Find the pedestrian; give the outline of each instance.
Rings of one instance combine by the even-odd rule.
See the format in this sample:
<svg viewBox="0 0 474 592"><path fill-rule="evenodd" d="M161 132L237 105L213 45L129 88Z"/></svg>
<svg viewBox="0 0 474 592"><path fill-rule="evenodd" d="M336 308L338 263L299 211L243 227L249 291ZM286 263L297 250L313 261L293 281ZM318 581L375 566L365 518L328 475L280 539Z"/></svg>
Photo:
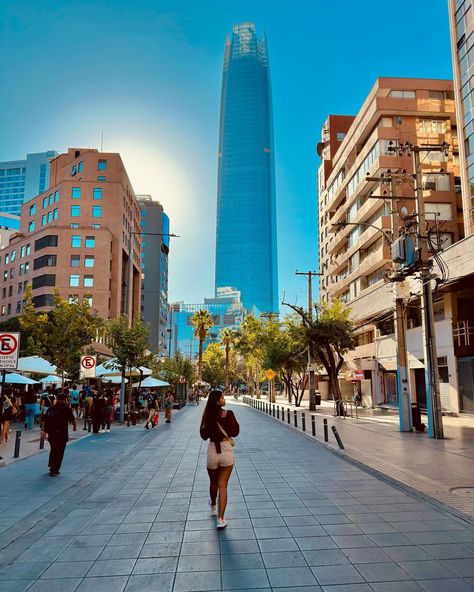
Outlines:
<svg viewBox="0 0 474 592"><path fill-rule="evenodd" d="M47 410L54 405L55 401L55 390L48 386L41 396L41 413L42 415L46 414Z"/></svg>
<svg viewBox="0 0 474 592"><path fill-rule="evenodd" d="M233 450L234 442L233 438L239 434L239 425L232 411L224 409L226 401L222 392L218 390L212 390L209 395L200 426L200 435L203 440L209 440L207 456L207 469L210 481L210 499L209 503L212 515L217 515L217 529L224 529L228 524L224 516L227 503L227 485L234 466L234 454ZM217 496L219 500L219 507L217 511Z"/></svg>
<svg viewBox="0 0 474 592"><path fill-rule="evenodd" d="M170 424L171 422L173 405L174 403L174 398L171 392L169 392L168 395L165 400L163 405L165 412L165 423L166 423Z"/></svg>
<svg viewBox="0 0 474 592"><path fill-rule="evenodd" d="M73 427L73 432L77 429L75 416L67 403L67 396L63 393L58 393L55 405L49 407L43 418L42 429L42 438L47 435L50 446L49 464L49 476L56 476L60 474L60 470L68 437L68 428L69 422Z"/></svg>
<svg viewBox="0 0 474 592"><path fill-rule="evenodd" d="M90 425L92 422L92 415L94 400L94 392L91 387L86 387L84 391L83 402L84 424L83 430L88 430Z"/></svg>
<svg viewBox="0 0 474 592"><path fill-rule="evenodd" d="M106 402L103 391L99 389L96 393L94 397L92 411L92 417L93 433L96 434L103 432L101 428L102 423L103 423L105 407Z"/></svg>
<svg viewBox="0 0 474 592"><path fill-rule="evenodd" d="M112 388L107 388L104 394L104 413L102 427L102 431L110 432L111 424L113 420L114 410L114 396Z"/></svg>
<svg viewBox="0 0 474 592"><path fill-rule="evenodd" d="M72 410L75 412L76 418L80 417L79 416L79 398L80 392L76 384L73 384L71 389L70 392L70 402Z"/></svg>
<svg viewBox="0 0 474 592"><path fill-rule="evenodd" d="M17 409L14 404L12 400L12 394L11 390L5 390L0 396L1 421L0 440L0 444L4 442L8 442L9 433L10 429L10 422L15 418L18 413Z"/></svg>
<svg viewBox="0 0 474 592"><path fill-rule="evenodd" d="M26 392L24 397L25 419L25 429L29 429L32 430L34 426L37 398L36 394L32 389Z"/></svg>
<svg viewBox="0 0 474 592"><path fill-rule="evenodd" d="M145 429L149 429L149 422L153 430L158 424L159 416L159 405L157 397L154 393L150 392L147 399L148 407L148 418L145 425Z"/></svg>

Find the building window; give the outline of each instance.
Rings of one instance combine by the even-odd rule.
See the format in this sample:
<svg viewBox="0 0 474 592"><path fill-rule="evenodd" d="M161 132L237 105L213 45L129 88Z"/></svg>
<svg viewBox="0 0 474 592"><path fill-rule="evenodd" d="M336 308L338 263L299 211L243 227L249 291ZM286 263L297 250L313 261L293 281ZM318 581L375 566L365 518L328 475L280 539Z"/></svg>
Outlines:
<svg viewBox="0 0 474 592"><path fill-rule="evenodd" d="M16 313L20 313L21 311L21 307L22 303L21 301L17 301L16 308Z"/></svg>
<svg viewBox="0 0 474 592"><path fill-rule="evenodd" d="M416 97L416 92L411 90L410 91L406 90L391 90L390 93L390 97L394 98L409 99L415 99Z"/></svg>
<svg viewBox="0 0 474 592"><path fill-rule="evenodd" d="M84 287L93 287L94 283L93 276L87 275L84 276L84 281L83 283Z"/></svg>
<svg viewBox="0 0 474 592"><path fill-rule="evenodd" d="M93 236L86 236L85 239L85 247L88 248L94 248L95 246L95 237Z"/></svg>
<svg viewBox="0 0 474 592"><path fill-rule="evenodd" d="M51 211L49 213L48 211L47 217L47 221L48 223L52 221L52 219L53 215Z"/></svg>
<svg viewBox="0 0 474 592"><path fill-rule="evenodd" d="M71 176L75 176L77 172L77 165L73 165L72 168L71 172Z"/></svg>
<svg viewBox="0 0 474 592"><path fill-rule="evenodd" d="M105 160L98 160L98 170L106 170L107 168L107 161Z"/></svg>
<svg viewBox="0 0 474 592"><path fill-rule="evenodd" d="M54 198L53 194L50 194L48 198L48 204L49 206L53 204Z"/></svg>
<svg viewBox="0 0 474 592"><path fill-rule="evenodd" d="M19 269L19 275L20 277L23 273L24 269L24 265L22 264L20 264Z"/></svg>
<svg viewBox="0 0 474 592"><path fill-rule="evenodd" d="M11 256L10 261L13 262L15 261L16 257L16 250L14 250L11 252Z"/></svg>
<svg viewBox="0 0 474 592"><path fill-rule="evenodd" d="M78 172L83 172L83 161L80 161L78 165Z"/></svg>
<svg viewBox="0 0 474 592"><path fill-rule="evenodd" d="M10 271L10 279L13 279L14 277L14 268L11 268Z"/></svg>
<svg viewBox="0 0 474 592"><path fill-rule="evenodd" d="M103 189L101 188L94 188L93 191L93 199L97 200L101 200L102 199L102 195Z"/></svg>
<svg viewBox="0 0 474 592"><path fill-rule="evenodd" d="M35 215L36 211L36 204L32 204L34 205L31 205L29 210L30 216L31 216Z"/></svg>
<svg viewBox="0 0 474 592"><path fill-rule="evenodd" d="M29 272L30 264L31 263L27 262L25 264L25 274Z"/></svg>
<svg viewBox="0 0 474 592"><path fill-rule="evenodd" d="M46 225L47 223L47 215L45 214L43 215L42 216L42 226Z"/></svg>
<svg viewBox="0 0 474 592"><path fill-rule="evenodd" d="M71 206L70 213L71 217L80 217L80 206Z"/></svg>
<svg viewBox="0 0 474 592"><path fill-rule="evenodd" d="M36 270L46 266L56 266L57 262L57 256L55 255L44 255L35 259L34 260L33 269Z"/></svg>
<svg viewBox="0 0 474 592"><path fill-rule="evenodd" d="M23 283L21 282L18 283L18 288L17 293L20 294L22 293L23 289Z"/></svg>
<svg viewBox="0 0 474 592"><path fill-rule="evenodd" d="M79 278L80 278L79 274L70 274L69 279L69 286L72 287L79 287Z"/></svg>
<svg viewBox="0 0 474 592"><path fill-rule="evenodd" d="M71 255L70 260L70 267L79 267L80 265L80 256L78 255Z"/></svg>
<svg viewBox="0 0 474 592"><path fill-rule="evenodd" d="M346 133L344 132L337 132L337 141L343 141L346 135Z"/></svg>
<svg viewBox="0 0 474 592"><path fill-rule="evenodd" d="M11 297L13 292L13 286L11 285L10 284L8 292L8 296Z"/></svg>
<svg viewBox="0 0 474 592"><path fill-rule="evenodd" d="M84 266L87 268L93 268L94 266L94 256L92 256L88 255L90 256L85 256L84 262Z"/></svg>
<svg viewBox="0 0 474 592"><path fill-rule="evenodd" d="M10 315L11 313L11 306L10 302L7 306L7 315Z"/></svg>
<svg viewBox="0 0 474 592"><path fill-rule="evenodd" d="M4 273L4 280L5 282L8 278L8 270L5 270Z"/></svg>
<svg viewBox="0 0 474 592"><path fill-rule="evenodd" d="M56 220L58 219L58 210L56 207L53 212L53 219Z"/></svg>
<svg viewBox="0 0 474 592"><path fill-rule="evenodd" d="M106 177L104 176L97 176L97 181L101 181L105 182L106 181Z"/></svg>
<svg viewBox="0 0 474 592"><path fill-rule="evenodd" d="M78 303L79 298L78 294L70 294L68 298L69 305L70 304L74 304Z"/></svg>
<svg viewBox="0 0 474 592"><path fill-rule="evenodd" d="M5 307L6 309L5 305L2 305L1 308L1 316L5 316Z"/></svg>
<svg viewBox="0 0 474 592"><path fill-rule="evenodd" d="M25 254L25 246L22 246L20 252L20 258L23 258Z"/></svg>
<svg viewBox="0 0 474 592"><path fill-rule="evenodd" d="M59 200L59 191L55 191L54 197L54 201L56 204Z"/></svg>
<svg viewBox="0 0 474 592"><path fill-rule="evenodd" d="M35 228L35 222L34 220L29 223L29 232L33 232Z"/></svg>
<svg viewBox="0 0 474 592"><path fill-rule="evenodd" d="M30 254L30 244L27 244L26 247L26 256L29 256ZM57 236L55 237L56 239L56 245L54 246L57 246Z"/></svg>
<svg viewBox="0 0 474 592"><path fill-rule="evenodd" d="M94 223L90 225L92 226L91 227L94 229L99 229L101 228L101 224L95 223Z"/></svg>
<svg viewBox="0 0 474 592"><path fill-rule="evenodd" d="M8 252L5 256L5 265L8 265L9 263L9 256Z"/></svg>
<svg viewBox="0 0 474 592"><path fill-rule="evenodd" d="M81 246L81 236L79 235L73 235L71 238L71 247L74 248L80 248Z"/></svg>
<svg viewBox="0 0 474 592"><path fill-rule="evenodd" d="M102 217L102 206L93 206L92 209L92 217Z"/></svg>
<svg viewBox="0 0 474 592"><path fill-rule="evenodd" d="M70 226L70 228L74 229L78 229L79 228L79 224L77 223L71 223Z"/></svg>
<svg viewBox="0 0 474 592"><path fill-rule="evenodd" d="M86 296L83 298L83 302L87 303L88 306L91 307L93 303L93 298L90 296Z"/></svg>
<svg viewBox="0 0 474 592"><path fill-rule="evenodd" d="M71 197L74 199L79 199L81 196L81 188L79 187L72 187L71 192Z"/></svg>
<svg viewBox="0 0 474 592"><path fill-rule="evenodd" d="M43 198L43 208L49 207L48 206L48 197L44 197L46 198Z"/></svg>

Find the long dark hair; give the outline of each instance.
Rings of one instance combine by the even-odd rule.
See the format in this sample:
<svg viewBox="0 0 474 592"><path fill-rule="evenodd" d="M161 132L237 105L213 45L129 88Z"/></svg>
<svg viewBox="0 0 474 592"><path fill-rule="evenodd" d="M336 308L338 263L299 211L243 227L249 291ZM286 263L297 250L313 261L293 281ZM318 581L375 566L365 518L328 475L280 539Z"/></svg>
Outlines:
<svg viewBox="0 0 474 592"><path fill-rule="evenodd" d="M217 428L217 423L220 415L221 407L218 403L223 393L219 390L212 390L209 394L206 406L204 410L202 419L201 424L201 428L205 427L207 429L211 431Z"/></svg>

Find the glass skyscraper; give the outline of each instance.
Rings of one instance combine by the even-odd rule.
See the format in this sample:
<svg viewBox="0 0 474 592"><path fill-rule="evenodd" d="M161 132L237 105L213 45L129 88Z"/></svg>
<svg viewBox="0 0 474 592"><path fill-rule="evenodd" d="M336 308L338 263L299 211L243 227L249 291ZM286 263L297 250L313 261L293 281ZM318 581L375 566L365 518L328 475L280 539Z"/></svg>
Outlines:
<svg viewBox="0 0 474 592"><path fill-rule="evenodd" d="M222 85L219 142L216 260L216 287L232 286L241 292L244 307L250 311L256 308L261 312L278 312L277 250L272 104L269 65L266 38L258 39L254 23L244 23L233 26L232 36L226 39Z"/></svg>
<svg viewBox="0 0 474 592"><path fill-rule="evenodd" d="M49 183L49 166L50 160L59 154L55 151L49 151L41 153L28 154L26 159L13 161L0 162L0 212L3 212L20 216L21 205L29 199L45 191Z"/></svg>

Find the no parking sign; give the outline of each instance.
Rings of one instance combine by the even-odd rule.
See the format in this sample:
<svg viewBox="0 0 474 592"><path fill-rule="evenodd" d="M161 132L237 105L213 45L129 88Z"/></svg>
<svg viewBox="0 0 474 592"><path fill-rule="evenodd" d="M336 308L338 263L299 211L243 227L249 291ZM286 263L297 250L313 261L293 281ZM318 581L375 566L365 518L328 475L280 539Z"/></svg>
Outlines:
<svg viewBox="0 0 474 592"><path fill-rule="evenodd" d="M96 363L97 361L96 356L90 355L81 355L80 373L82 378L94 378L96 371Z"/></svg>
<svg viewBox="0 0 474 592"><path fill-rule="evenodd" d="M17 369L18 355L20 343L20 333L0 333L0 369Z"/></svg>

